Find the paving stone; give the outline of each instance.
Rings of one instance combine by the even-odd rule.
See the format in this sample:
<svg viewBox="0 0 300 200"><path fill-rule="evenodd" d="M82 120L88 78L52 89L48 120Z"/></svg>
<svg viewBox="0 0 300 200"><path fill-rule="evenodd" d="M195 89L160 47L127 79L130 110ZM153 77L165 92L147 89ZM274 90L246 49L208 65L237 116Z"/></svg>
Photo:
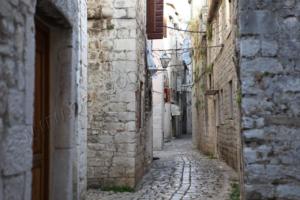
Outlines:
<svg viewBox="0 0 300 200"><path fill-rule="evenodd" d="M191 140L187 138L178 139L166 144L163 151L154 151L154 157L159 157L160 159L153 162L151 168L138 185L135 193L120 193L106 192L99 190L89 190L87 200L97 200L101 199L106 200L111 200L115 199L122 200L181 200L189 199L206 200L227 200L229 196L231 180L236 180L236 175L234 171L223 163L217 160L209 159L198 151L192 148Z"/></svg>

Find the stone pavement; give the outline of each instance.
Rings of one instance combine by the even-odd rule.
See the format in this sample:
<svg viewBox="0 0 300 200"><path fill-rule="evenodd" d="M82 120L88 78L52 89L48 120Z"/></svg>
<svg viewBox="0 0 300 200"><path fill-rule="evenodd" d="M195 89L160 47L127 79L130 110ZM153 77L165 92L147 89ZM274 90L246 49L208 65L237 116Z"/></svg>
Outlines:
<svg viewBox="0 0 300 200"><path fill-rule="evenodd" d="M172 142L166 143L163 151L154 152L154 156L161 158L154 161L151 168L139 185L135 193L122 193L104 192L100 190L89 190L87 200L182 200L227 200L231 189L231 182L237 179L235 174L232 169L227 166L223 163L217 160L208 158L196 150L192 148L192 142L190 138L175 139Z"/></svg>

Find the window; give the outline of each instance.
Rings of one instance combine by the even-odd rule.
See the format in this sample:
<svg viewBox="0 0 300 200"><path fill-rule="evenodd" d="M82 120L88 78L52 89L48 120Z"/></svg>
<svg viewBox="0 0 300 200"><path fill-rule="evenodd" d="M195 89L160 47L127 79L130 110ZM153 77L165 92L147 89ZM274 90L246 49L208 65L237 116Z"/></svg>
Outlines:
<svg viewBox="0 0 300 200"><path fill-rule="evenodd" d="M230 105L229 110L229 117L232 118L233 118L233 84L231 80L229 83L229 105L230 103L229 107Z"/></svg>
<svg viewBox="0 0 300 200"><path fill-rule="evenodd" d="M219 99L219 95L217 95L217 99L215 100L214 101L215 114L216 122L216 126L219 126L220 124L220 105L219 101L220 103Z"/></svg>
<svg viewBox="0 0 300 200"><path fill-rule="evenodd" d="M143 82L140 82L140 87L136 92L136 118L137 126L139 129L142 128L143 122L142 117L143 119Z"/></svg>
<svg viewBox="0 0 300 200"><path fill-rule="evenodd" d="M215 98L213 102L214 104L214 116L215 122L215 126L218 126L217 113L217 102Z"/></svg>
<svg viewBox="0 0 300 200"><path fill-rule="evenodd" d="M217 116L218 114L217 120L217 124L220 125L221 123L221 111L222 107L221 102L221 94L219 91L217 99L218 101L218 109Z"/></svg>
<svg viewBox="0 0 300 200"><path fill-rule="evenodd" d="M219 109L220 113L220 123L223 124L224 122L224 101L223 103L224 97L223 99L224 95L223 97L224 93L223 95L223 88L220 92L220 111Z"/></svg>
<svg viewBox="0 0 300 200"><path fill-rule="evenodd" d="M163 39L164 35L164 11L163 13L164 5L164 0L147 0L147 33L148 39Z"/></svg>
<svg viewBox="0 0 300 200"><path fill-rule="evenodd" d="M212 76L213 75L209 74L209 89L212 89Z"/></svg>

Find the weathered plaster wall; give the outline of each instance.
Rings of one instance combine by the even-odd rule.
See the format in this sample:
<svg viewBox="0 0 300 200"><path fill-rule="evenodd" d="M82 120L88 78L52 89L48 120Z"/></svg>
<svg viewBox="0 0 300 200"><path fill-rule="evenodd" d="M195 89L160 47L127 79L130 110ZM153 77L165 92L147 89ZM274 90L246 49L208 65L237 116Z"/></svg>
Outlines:
<svg viewBox="0 0 300 200"><path fill-rule="evenodd" d="M193 138L193 145L198 148L205 153L209 153L209 148L206 146L211 143L209 143L209 139L207 136L207 127L206 108L205 93L204 91L207 86L205 73L207 66L207 51L206 46L207 42L206 38L206 34L201 34L192 36L192 42L194 46L197 45L201 48L198 51L194 51L193 60L193 76L192 99L192 118L193 124L192 128L193 130L192 134ZM207 27L206 23L207 19L207 6L205 6L200 9L199 17L195 18L194 26L199 30L205 32L207 31Z"/></svg>
<svg viewBox="0 0 300 200"><path fill-rule="evenodd" d="M201 137L205 132L205 117L204 119L205 109L204 103L205 101L205 97L202 90L201 91L201 86L204 87L206 82L205 81L200 74L202 74L205 72L206 64L206 60L204 60L205 56L200 60L199 60L195 57L197 57L196 52L194 52L193 59L193 77L192 98L192 136L193 144L196 148L201 149L201 150L206 148L201 147L201 143L207 144ZM199 36L199 38L194 38L192 40L194 46L198 40L199 39L201 42L201 44L206 44L206 40L203 39L203 36ZM201 47L205 48L204 47L204 45L198 45ZM203 51L203 54L206 55L206 51ZM195 26L198 28L199 24ZM201 20L199 19L197 18L197 20Z"/></svg>
<svg viewBox="0 0 300 200"><path fill-rule="evenodd" d="M300 64L299 60L300 46L300 39L299 35L300 27L300 2L295 0L277 1L256 1L240 0L238 12L240 61L240 76L242 83L242 132L244 143L243 154L244 152L244 164L245 198L250 200L255 199L278 199L293 200L300 199L300 156L300 129L299 125L300 119Z"/></svg>
<svg viewBox="0 0 300 200"><path fill-rule="evenodd" d="M146 39L144 30L145 24L145 1L140 1L132 0L128 1L122 0L104 1L88 0L88 26L90 39L89 44L88 91L88 113L89 117L88 140L88 185L91 187L100 186L104 187L115 186L127 186L134 187L143 172L144 158L144 153L146 141L145 104L146 78L144 56L144 51Z"/></svg>
<svg viewBox="0 0 300 200"><path fill-rule="evenodd" d="M164 73L158 72L157 74L153 75L152 82L153 80L153 149L156 150L162 150L164 142L164 113Z"/></svg>
<svg viewBox="0 0 300 200"><path fill-rule="evenodd" d="M164 129L162 130L164 130L163 134L165 142L166 141L170 141L172 138L172 126L171 121L172 123L171 108L171 103L167 102L166 102L164 106L164 118L163 125ZM164 102L164 99L163 100Z"/></svg>
<svg viewBox="0 0 300 200"><path fill-rule="evenodd" d="M186 134L191 135L192 135L192 96L191 98L192 94L189 90L186 95L187 97L186 102L187 100L187 104L186 117L187 127ZM189 84L191 84L190 82ZM189 89L190 91L190 88Z"/></svg>

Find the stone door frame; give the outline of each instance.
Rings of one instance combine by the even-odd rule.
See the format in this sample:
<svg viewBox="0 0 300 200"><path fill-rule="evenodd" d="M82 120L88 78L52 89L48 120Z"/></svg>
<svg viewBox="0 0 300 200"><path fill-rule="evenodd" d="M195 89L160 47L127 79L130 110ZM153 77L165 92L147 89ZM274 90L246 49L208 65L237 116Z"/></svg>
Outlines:
<svg viewBox="0 0 300 200"><path fill-rule="evenodd" d="M50 72L50 98L49 127L50 125L49 148L49 199L54 200L61 199L68 200L72 200L73 182L73 153L75 146L75 106L74 106L76 94L76 79L75 46L73 43L73 37L74 33L72 24L66 16L67 14L65 9L58 7L57 2L50 0L41 0L37 2L35 17L42 21L48 26L50 34L49 64ZM63 3L59 6L64 6L68 7L67 3Z"/></svg>

